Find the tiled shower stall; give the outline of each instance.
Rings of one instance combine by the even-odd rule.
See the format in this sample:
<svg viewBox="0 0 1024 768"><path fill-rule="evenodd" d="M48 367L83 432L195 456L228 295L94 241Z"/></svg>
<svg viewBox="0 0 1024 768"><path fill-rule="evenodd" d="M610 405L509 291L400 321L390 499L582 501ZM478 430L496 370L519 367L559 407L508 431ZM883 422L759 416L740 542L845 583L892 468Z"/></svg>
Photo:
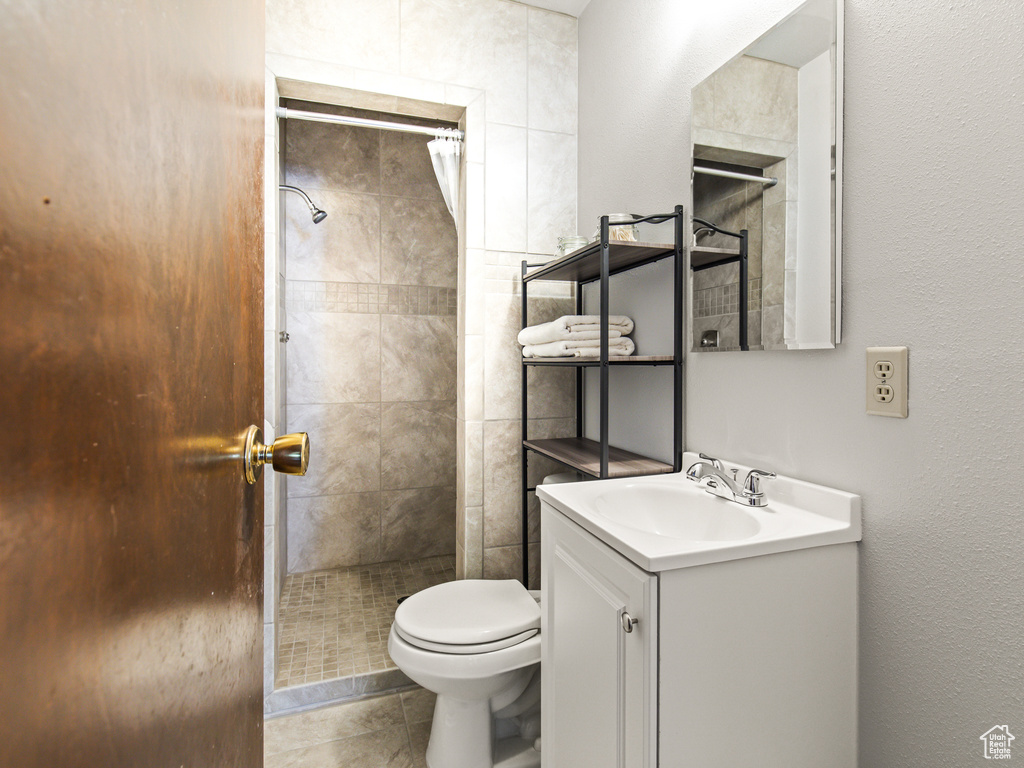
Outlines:
<svg viewBox="0 0 1024 768"><path fill-rule="evenodd" d="M394 669L385 648L398 597L454 576L455 526L457 238L455 224L443 201L426 146L429 137L367 128L290 119L283 125L283 183L302 188L329 217L315 224L303 199L291 192L284 197L287 348L286 421L289 429L317 436L307 475L287 482L287 570L281 600L276 683L279 687ZM291 109L394 121L393 115L290 100L283 105Z"/></svg>
<svg viewBox="0 0 1024 768"><path fill-rule="evenodd" d="M281 170L269 159L287 151L290 122L274 120L273 109L280 97L404 116L455 121L465 132L457 274L455 435L454 561L457 578L517 578L521 573L519 406L520 352L515 340L520 321L519 262L548 260L560 235L576 233L576 20L570 17L512 3L466 5L454 0L403 3L400 15L384 4L345 24L302 25L304 15L343 14L346 6L301 0L302 14L292 5L268 3L267 36L267 184L276 188ZM338 697L316 683L275 689L276 650L284 635L278 603L286 584L284 571L306 546L295 547L280 499L268 483L267 544L265 708L269 714ZM284 304L285 276L276 260L277 207L301 202L268 193L267 349L280 358L294 355L296 335L270 307ZM531 434L541 437L574 430L573 379L559 370L531 388ZM530 321L541 322L572 310L571 296L563 286L531 293ZM314 453L333 438L319 437L294 419L293 405L274 406L274 394L268 389L267 431L281 433L285 427L310 431ZM536 582L537 527L534 500L530 526L532 581ZM379 495L383 515L386 491L414 492L401 478L395 487L350 492ZM330 491L330 480L299 503L314 505L310 498L349 494ZM556 465L531 464L531 483ZM292 333L292 341L272 347L271 340L283 329ZM302 287L303 302L311 295L316 307L318 285ZM397 305L377 285L377 304ZM443 402L432 394L427 401L385 401L400 405ZM419 409L425 421L436 424L437 410ZM280 393L284 384L268 372L268 386ZM427 305L441 306L440 294L425 297ZM387 547L390 528L380 536L380 547ZM288 481L290 493L307 477ZM321 282L356 283L360 280L337 278ZM442 489L446 483L431 481L427 488ZM381 400L381 441L386 431Z"/></svg>
<svg viewBox="0 0 1024 768"><path fill-rule="evenodd" d="M455 225L440 194L423 136L293 119L285 124L284 183L304 189L329 216L315 225L304 202L295 193L284 196L287 334L287 429L307 431L318 438L307 476L288 481L288 573L299 573L388 561L455 554L455 521L457 240ZM288 100L288 108L383 120L393 116Z"/></svg>

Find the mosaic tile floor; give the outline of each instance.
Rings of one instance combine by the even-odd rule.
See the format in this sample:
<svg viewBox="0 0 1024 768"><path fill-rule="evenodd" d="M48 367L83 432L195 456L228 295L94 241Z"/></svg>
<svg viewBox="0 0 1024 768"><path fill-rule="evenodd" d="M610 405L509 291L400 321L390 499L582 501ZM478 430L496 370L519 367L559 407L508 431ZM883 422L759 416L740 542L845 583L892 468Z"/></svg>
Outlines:
<svg viewBox="0 0 1024 768"><path fill-rule="evenodd" d="M287 575L282 591L279 617L280 635L275 686L280 688L396 668L387 653L387 639L397 606L397 599L434 585L455 579L454 555L444 555L410 561L396 561L325 571Z"/></svg>

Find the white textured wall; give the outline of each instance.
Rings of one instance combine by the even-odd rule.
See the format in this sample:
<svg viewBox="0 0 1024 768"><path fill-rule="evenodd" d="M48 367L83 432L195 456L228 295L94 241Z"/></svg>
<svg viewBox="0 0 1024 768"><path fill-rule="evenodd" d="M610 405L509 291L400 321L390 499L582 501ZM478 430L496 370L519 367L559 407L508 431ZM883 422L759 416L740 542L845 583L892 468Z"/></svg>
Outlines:
<svg viewBox="0 0 1024 768"><path fill-rule="evenodd" d="M954 3L847 0L843 342L836 351L690 354L687 363L687 446L863 494L864 538L861 548L861 766L927 766L981 763L981 734L995 724L1008 724L1024 757L1024 548L1024 507L1020 500L1024 422L1024 360L1019 341L1024 321L1024 167L1024 7L1016 0ZM689 89L795 6L796 0L635 0L593 0L580 19L580 222L591 221L603 211L659 209L688 196ZM864 347L899 344L910 347L910 418L904 421L864 415Z"/></svg>

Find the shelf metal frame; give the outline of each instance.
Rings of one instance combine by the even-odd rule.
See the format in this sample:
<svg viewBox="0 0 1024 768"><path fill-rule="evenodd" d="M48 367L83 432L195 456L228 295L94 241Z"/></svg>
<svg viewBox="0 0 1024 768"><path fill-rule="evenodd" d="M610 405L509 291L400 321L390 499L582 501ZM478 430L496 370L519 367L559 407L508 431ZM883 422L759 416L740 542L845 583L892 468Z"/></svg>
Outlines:
<svg viewBox="0 0 1024 768"><path fill-rule="evenodd" d="M749 233L747 229L741 229L738 233L727 230L705 219L694 216L691 221L716 232L739 240L738 254L725 256L721 259L690 268L695 272L735 262L739 262L739 285L738 289L739 299L739 344L742 351L749 351L748 330L748 319L749 291L748 278L749 266L748 251Z"/></svg>
<svg viewBox="0 0 1024 768"><path fill-rule="evenodd" d="M682 419L683 415L683 299L686 268L683 244L687 222L683 206L677 205L672 213L635 217L634 223L661 223L674 220L674 245L670 248L652 248L651 252L617 267L612 264L612 242L609 237L610 223L608 215L600 218L600 239L558 260L542 265L521 262L521 306L522 328L528 327L528 284L535 280L566 280L565 275L592 259L599 259L599 268L594 276L576 280L575 301L576 315L584 312L583 285L599 280L601 343L598 359L523 359L521 369L521 388L522 582L529 585L529 492L536 490L528 484L529 445L527 376L529 367L576 367L576 438L584 438L584 418L583 395L586 368L599 368L599 478L609 478L609 373L613 366L673 366L673 472L681 472L683 447ZM609 277L669 257L673 257L673 353L670 359L634 360L609 356ZM580 470L565 462L560 462L575 470ZM558 457L544 454L557 461Z"/></svg>

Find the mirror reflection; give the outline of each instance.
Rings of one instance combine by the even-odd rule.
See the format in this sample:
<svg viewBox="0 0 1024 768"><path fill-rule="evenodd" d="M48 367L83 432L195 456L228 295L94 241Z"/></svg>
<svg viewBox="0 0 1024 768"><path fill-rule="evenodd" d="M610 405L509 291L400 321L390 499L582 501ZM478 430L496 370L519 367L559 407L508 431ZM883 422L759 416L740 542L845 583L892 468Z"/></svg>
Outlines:
<svg viewBox="0 0 1024 768"><path fill-rule="evenodd" d="M694 351L814 349L834 347L839 337L839 221L841 181L841 0L809 0L692 90L692 108L694 237L690 254L692 277L691 313Z"/></svg>

